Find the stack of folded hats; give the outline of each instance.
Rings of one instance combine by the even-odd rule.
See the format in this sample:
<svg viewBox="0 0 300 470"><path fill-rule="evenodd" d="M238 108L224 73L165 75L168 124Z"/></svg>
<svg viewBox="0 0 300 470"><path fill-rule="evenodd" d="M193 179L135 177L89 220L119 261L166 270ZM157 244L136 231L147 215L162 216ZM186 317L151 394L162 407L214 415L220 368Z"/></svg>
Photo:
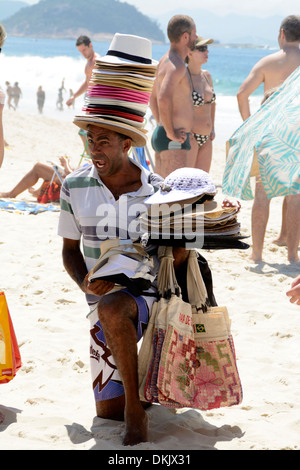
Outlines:
<svg viewBox="0 0 300 470"><path fill-rule="evenodd" d="M199 248L237 248L244 249L250 247L246 244L239 241L243 237L240 232L240 224L236 218L240 210L240 205L227 202L221 203L215 200L216 189L208 173L202 170L193 168L182 168L176 170L166 177L159 190L144 202L148 206L148 210L140 217L141 233L145 233L142 238L150 243L179 245L188 247L190 243Z"/></svg>
<svg viewBox="0 0 300 470"><path fill-rule="evenodd" d="M116 33L105 56L95 61L95 64L86 95L83 110L85 115L75 116L74 123L83 129L87 129L88 124L94 124L111 129L129 136L133 139L133 146L144 146L146 142L146 132L143 128L145 124L145 118L154 81L157 62L152 59L152 44L148 39L137 36Z"/></svg>

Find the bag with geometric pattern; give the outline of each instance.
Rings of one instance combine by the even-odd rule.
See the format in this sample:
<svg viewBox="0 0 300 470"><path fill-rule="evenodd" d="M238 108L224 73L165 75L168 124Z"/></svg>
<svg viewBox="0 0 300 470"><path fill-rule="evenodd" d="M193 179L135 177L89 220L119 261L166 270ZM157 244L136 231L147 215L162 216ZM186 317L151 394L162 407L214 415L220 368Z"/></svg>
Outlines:
<svg viewBox="0 0 300 470"><path fill-rule="evenodd" d="M168 324L161 353L157 379L158 401L162 405L170 407L178 407L178 403L184 407L206 410L239 404L242 400L242 387L238 371L233 340L231 333L230 322L226 307L208 307L206 289L200 271L195 250L191 250L188 262L187 282L189 302L192 308L191 313L185 312L178 312L168 317Z"/></svg>

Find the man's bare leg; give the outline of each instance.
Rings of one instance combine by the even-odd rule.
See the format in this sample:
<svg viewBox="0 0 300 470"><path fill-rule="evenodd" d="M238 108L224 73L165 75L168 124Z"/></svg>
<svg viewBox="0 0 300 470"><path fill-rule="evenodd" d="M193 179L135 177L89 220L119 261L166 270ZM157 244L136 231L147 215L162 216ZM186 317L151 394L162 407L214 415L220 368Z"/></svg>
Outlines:
<svg viewBox="0 0 300 470"><path fill-rule="evenodd" d="M160 154L156 152L155 153L155 166L154 170L157 174L161 175L161 161Z"/></svg>
<svg viewBox="0 0 300 470"><path fill-rule="evenodd" d="M174 171L179 168L187 167L188 157L188 150L177 149L175 150L168 150L160 152L160 175L164 178Z"/></svg>
<svg viewBox="0 0 300 470"><path fill-rule="evenodd" d="M134 445L148 440L148 417L140 401L138 389L137 356L137 336L135 322L137 318L137 306L133 298L127 294L121 292L106 295L102 297L99 303L98 312L99 319L102 325L104 334L108 345L114 358L116 365L122 379L125 392L125 397L120 397L115 399L97 403L98 416L110 419L120 419L124 412L124 416L126 427L123 445Z"/></svg>
<svg viewBox="0 0 300 470"><path fill-rule="evenodd" d="M0 193L0 197L7 198L14 198L26 190L30 188L36 184L41 177L45 180L51 180L54 170L49 165L42 163L37 162L34 166L19 182L10 192Z"/></svg>
<svg viewBox="0 0 300 470"><path fill-rule="evenodd" d="M269 216L269 212L270 200L268 199L262 183L260 181L256 181L255 196L252 211L251 223L252 227L252 250L251 259L256 262L262 261L262 255L265 233Z"/></svg>
<svg viewBox="0 0 300 470"><path fill-rule="evenodd" d="M287 212L286 216L287 226L287 237L288 259L291 262L299 262L300 260L298 253L299 242L300 238L300 194L296 195L286 197L287 201Z"/></svg>

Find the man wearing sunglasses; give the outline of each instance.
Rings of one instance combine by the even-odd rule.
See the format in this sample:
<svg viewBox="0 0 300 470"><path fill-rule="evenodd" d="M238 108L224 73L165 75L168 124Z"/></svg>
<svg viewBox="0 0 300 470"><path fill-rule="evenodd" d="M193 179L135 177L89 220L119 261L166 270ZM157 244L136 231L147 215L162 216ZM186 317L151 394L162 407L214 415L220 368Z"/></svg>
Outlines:
<svg viewBox="0 0 300 470"><path fill-rule="evenodd" d="M190 148L189 136L193 122L193 106L190 83L185 64L185 59L189 51L194 49L197 37L195 24L192 18L182 15L175 15L169 22L167 31L170 42L170 49L161 59L158 66L154 85L150 101L150 106L154 117L158 125L153 133L152 142L156 160L155 171L164 177L176 169L188 166L188 156Z"/></svg>

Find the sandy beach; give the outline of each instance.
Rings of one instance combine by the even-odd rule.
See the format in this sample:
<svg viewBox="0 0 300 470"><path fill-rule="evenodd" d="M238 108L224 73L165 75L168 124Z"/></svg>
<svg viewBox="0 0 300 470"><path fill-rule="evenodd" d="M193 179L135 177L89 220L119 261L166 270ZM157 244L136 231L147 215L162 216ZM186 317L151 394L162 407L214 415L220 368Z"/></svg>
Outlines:
<svg viewBox="0 0 300 470"><path fill-rule="evenodd" d="M84 296L64 270L61 257L62 240L57 236L58 210L32 214L3 210L0 214L1 225L0 246L0 288L5 292L24 364L10 384L0 385L0 411L5 416L0 426L0 450L98 450L121 451L124 423L96 418L89 366L89 323L85 316L88 312ZM230 408L223 408L206 412L188 409L180 410L177 414L156 404L148 409L150 421L149 442L132 447L130 450L300 450L300 415L299 396L300 384L299 323L300 307L290 304L285 294L292 281L300 273L300 265L288 263L286 248L277 246L271 242L278 234L281 222L282 198L277 198L271 201L270 217L265 240L264 263L255 264L249 260L250 250L232 250L202 251L212 270L215 296L219 305L226 305L229 310L244 395L243 404ZM4 162L0 172L0 191L7 191L38 161L52 160L58 163L58 156L67 154L75 167L83 151L77 127L69 121L11 111L6 108L4 112L4 133L10 146L5 152ZM211 175L220 193L225 161L225 140L219 138L215 143ZM250 228L252 201L241 201L242 207L239 218L243 233L249 235L248 243L251 244ZM18 197L18 201L37 202L29 193L25 192ZM222 114L217 111L217 131L223 129Z"/></svg>

